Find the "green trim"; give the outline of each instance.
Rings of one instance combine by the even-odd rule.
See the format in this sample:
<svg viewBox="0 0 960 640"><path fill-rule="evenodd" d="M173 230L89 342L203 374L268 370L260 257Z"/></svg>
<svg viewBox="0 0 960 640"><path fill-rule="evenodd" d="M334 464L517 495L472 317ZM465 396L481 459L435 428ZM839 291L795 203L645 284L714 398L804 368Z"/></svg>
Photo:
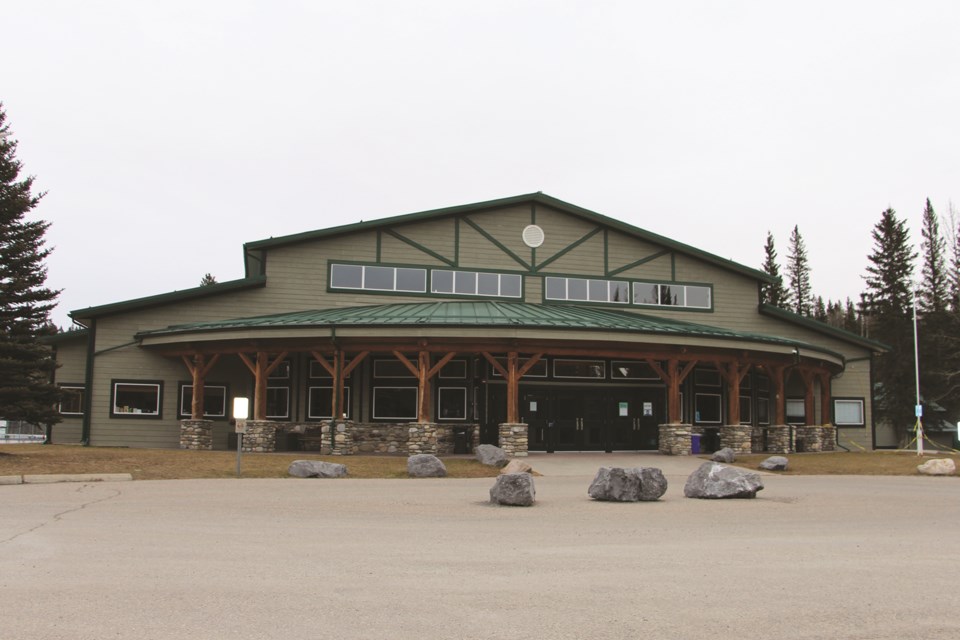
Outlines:
<svg viewBox="0 0 960 640"><path fill-rule="evenodd" d="M845 341L868 349L872 352L886 352L890 350L890 346L826 324L762 302L758 307L759 313L780 319Z"/></svg>
<svg viewBox="0 0 960 640"><path fill-rule="evenodd" d="M436 259L452 267L456 267L456 260L451 260L416 242L389 228L384 228L383 232Z"/></svg>
<svg viewBox="0 0 960 640"><path fill-rule="evenodd" d="M533 271L533 267L513 252L502 243L467 217L463 216L463 220L489 241L510 257L529 271Z"/></svg>
<svg viewBox="0 0 960 640"><path fill-rule="evenodd" d="M367 262L358 261L327 259L327 279L326 292L331 293L350 293L413 297L472 299L489 300L518 301L523 300L526 294L526 279L528 272L516 270L490 269L414 264L371 264ZM331 285L332 272L331 268L333 264L413 269L424 269L427 273L426 290L422 292L371 289L336 288ZM433 271L459 271L477 273L488 273L520 276L521 291L519 296L496 296L481 294L440 293L432 291L432 279Z"/></svg>
<svg viewBox="0 0 960 640"><path fill-rule="evenodd" d="M542 268L553 262L589 240L594 236L604 230L603 227L596 227L596 228L558 252L538 265L533 266L533 272L539 273Z"/></svg>
<svg viewBox="0 0 960 640"><path fill-rule="evenodd" d="M655 244L659 244L683 254L692 256L725 269L741 274L752 279L773 284L775 280L763 271L745 266L682 243L549 196L540 192L396 216L285 236L245 243L245 249L264 249L337 236L360 231L456 215L464 215L530 203L548 207L564 213L587 219L597 224Z"/></svg>
<svg viewBox="0 0 960 640"><path fill-rule="evenodd" d="M206 286L198 287L94 307L71 311L68 315L76 321L83 319L91 319L120 313L189 300L215 296L221 294L266 286L266 276L260 275Z"/></svg>
<svg viewBox="0 0 960 640"><path fill-rule="evenodd" d="M97 356L110 352L131 346L134 346L138 344L138 341L134 340L123 344L113 346L100 351L95 352L94 355Z"/></svg>
<svg viewBox="0 0 960 640"><path fill-rule="evenodd" d="M614 276L620 273L652 261L669 254L672 255L671 250L664 250L651 255L628 264L612 271L611 272L605 264L606 276ZM672 277L675 277L675 269L672 264Z"/></svg>
<svg viewBox="0 0 960 640"><path fill-rule="evenodd" d="M715 287L711 283L687 281L668 281L656 279L612 278L555 272L539 273L542 279L541 300L543 304L554 305L554 304L597 305L607 306L614 305L620 308L627 308L637 310L647 309L652 310L705 313L713 313L715 306ZM547 299L546 294L546 284L545 279L549 277L555 277L559 278L621 282L628 284L630 300L627 304L614 302ZM634 302L633 285L637 283L642 283L658 285L673 285L707 287L710 291L710 308L670 305L655 305L638 303Z"/></svg>
<svg viewBox="0 0 960 640"><path fill-rule="evenodd" d="M38 338L38 342L42 344L54 346L75 341L79 341L82 339L87 339L89 332L88 328L72 329L54 334L41 336Z"/></svg>

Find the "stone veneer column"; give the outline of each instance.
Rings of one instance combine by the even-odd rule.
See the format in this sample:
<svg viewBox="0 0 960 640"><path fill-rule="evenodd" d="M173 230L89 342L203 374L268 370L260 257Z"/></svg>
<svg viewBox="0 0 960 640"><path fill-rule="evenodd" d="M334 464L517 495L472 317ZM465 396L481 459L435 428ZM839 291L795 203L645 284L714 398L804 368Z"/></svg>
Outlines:
<svg viewBox="0 0 960 640"><path fill-rule="evenodd" d="M437 455L438 451L437 442L437 425L434 423L409 423L407 446L408 455L425 454Z"/></svg>
<svg viewBox="0 0 960 640"><path fill-rule="evenodd" d="M528 456L528 425L524 423L501 423L499 426L499 447L510 457L524 457Z"/></svg>
<svg viewBox="0 0 960 640"><path fill-rule="evenodd" d="M821 451L836 451L836 426L830 424L820 426L821 432Z"/></svg>
<svg viewBox="0 0 960 640"><path fill-rule="evenodd" d="M794 452L793 440L792 427L788 425L777 425L768 427L767 452L784 454Z"/></svg>
<svg viewBox="0 0 960 640"><path fill-rule="evenodd" d="M659 426L659 453L667 455L691 455L691 440L692 426L688 424L664 424Z"/></svg>
<svg viewBox="0 0 960 640"><path fill-rule="evenodd" d="M801 449L805 452L819 452L823 450L823 430L821 426L817 425L815 426L809 425L805 426L796 426L795 445L797 440L802 440L803 445Z"/></svg>
<svg viewBox="0 0 960 640"><path fill-rule="evenodd" d="M721 448L730 448L736 453L750 454L752 450L752 434L753 428L749 425L725 425L720 428L720 444Z"/></svg>
<svg viewBox="0 0 960 640"><path fill-rule="evenodd" d="M213 446L212 439L212 430L213 422L210 420L180 420L180 448L190 450L212 450Z"/></svg>
<svg viewBox="0 0 960 640"><path fill-rule="evenodd" d="M329 423L328 429L332 426L334 433L331 451L331 455L352 455L356 453L356 448L354 440L354 433L355 425L353 421L349 420L339 420Z"/></svg>
<svg viewBox="0 0 960 640"><path fill-rule="evenodd" d="M276 436L277 424L272 421L266 421L246 420L246 432L242 437L242 451L247 452L274 452L276 449Z"/></svg>

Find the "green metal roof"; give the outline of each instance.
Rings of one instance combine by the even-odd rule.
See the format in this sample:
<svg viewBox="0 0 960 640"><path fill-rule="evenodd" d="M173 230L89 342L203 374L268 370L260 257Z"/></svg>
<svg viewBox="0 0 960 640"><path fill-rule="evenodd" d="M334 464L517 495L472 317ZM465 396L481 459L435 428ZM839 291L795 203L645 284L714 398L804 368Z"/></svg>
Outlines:
<svg viewBox="0 0 960 640"><path fill-rule="evenodd" d="M403 326L432 327L510 327L555 330L605 331L745 341L801 348L830 354L842 359L840 355L809 344L780 337L745 333L714 327L613 309L601 309L567 305L551 305L489 301L443 301L443 302L392 304L324 309L217 321L175 325L166 328L138 333L137 338L153 336L256 329L281 329L319 327L399 327Z"/></svg>
<svg viewBox="0 0 960 640"><path fill-rule="evenodd" d="M890 346L827 324L769 304L760 304L759 313L796 324L823 334L832 336L842 340L856 344L876 352L885 352L890 350Z"/></svg>
<svg viewBox="0 0 960 640"><path fill-rule="evenodd" d="M549 196L540 192L499 199L389 217L245 243L244 248L245 258L255 251L260 251L273 247L299 243L382 227L446 217L474 213L525 204L539 204L567 213L684 254L694 256L709 263L760 281L772 283L777 281L764 271L751 268L677 241ZM245 259L245 265L249 268L249 264Z"/></svg>

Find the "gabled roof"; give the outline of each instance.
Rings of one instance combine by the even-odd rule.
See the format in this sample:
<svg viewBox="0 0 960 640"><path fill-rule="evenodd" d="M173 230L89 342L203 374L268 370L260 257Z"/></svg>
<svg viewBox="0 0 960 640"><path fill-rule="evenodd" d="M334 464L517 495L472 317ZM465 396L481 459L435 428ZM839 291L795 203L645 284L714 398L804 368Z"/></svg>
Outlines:
<svg viewBox="0 0 960 640"><path fill-rule="evenodd" d="M689 255L723 268L763 282L773 283L777 280L763 271L754 269L660 235L566 202L540 192L511 197L395 216L245 243L244 248L245 259L253 252L261 252L266 249L305 242L384 227L474 213L525 204L539 204L616 230L639 239L663 246L679 253ZM245 260L248 270L250 263Z"/></svg>
<svg viewBox="0 0 960 640"><path fill-rule="evenodd" d="M849 342L876 352L885 352L890 350L889 346L813 319L792 312L769 304L761 303L758 309L760 313L801 326L805 328Z"/></svg>
<svg viewBox="0 0 960 640"><path fill-rule="evenodd" d="M551 305L490 301L444 301L440 302L389 304L313 310L227 320L174 325L163 329L144 331L135 335L138 339L155 336L256 329L325 328L364 327L504 327L553 330L570 329L585 331L598 331L742 341L798 348L832 355L842 360L841 355L804 342L780 337L754 334L612 309L600 309L566 305Z"/></svg>
<svg viewBox="0 0 960 640"><path fill-rule="evenodd" d="M76 321L80 322L94 318L187 300L203 298L230 292L265 286L266 276L260 275L251 277L203 286L109 304L71 311L68 315Z"/></svg>

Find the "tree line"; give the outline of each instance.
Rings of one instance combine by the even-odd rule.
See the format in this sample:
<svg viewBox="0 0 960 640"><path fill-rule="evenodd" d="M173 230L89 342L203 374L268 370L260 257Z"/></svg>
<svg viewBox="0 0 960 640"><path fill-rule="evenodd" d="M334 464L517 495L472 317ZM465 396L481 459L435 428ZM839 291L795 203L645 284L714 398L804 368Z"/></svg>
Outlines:
<svg viewBox="0 0 960 640"><path fill-rule="evenodd" d="M914 248L906 222L891 207L884 210L871 232L873 245L864 275L865 287L856 304L849 296L844 300L825 300L812 292L810 284L811 268L799 227L795 226L789 238L788 253L782 276L773 234L767 233L762 270L778 280L761 288L761 301L881 343L889 349L874 359L874 407L877 419L891 423L902 442L908 440L915 424L916 386L914 355L914 315L915 311L921 401L927 421L960 418L960 242L960 222L951 203L946 217L938 216L928 197L922 212L919 251Z"/></svg>

